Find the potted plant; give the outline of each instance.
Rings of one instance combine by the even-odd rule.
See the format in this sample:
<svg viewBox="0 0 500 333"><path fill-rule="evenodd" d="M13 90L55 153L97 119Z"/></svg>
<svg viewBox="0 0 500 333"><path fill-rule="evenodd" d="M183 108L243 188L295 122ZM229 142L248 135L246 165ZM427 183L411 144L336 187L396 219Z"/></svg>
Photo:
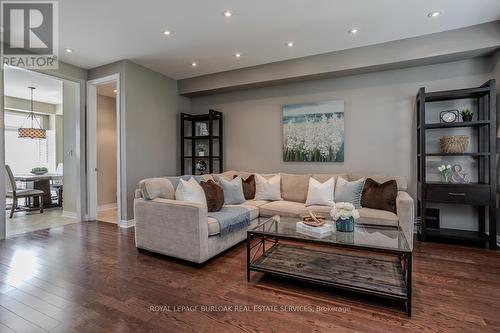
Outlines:
<svg viewBox="0 0 500 333"><path fill-rule="evenodd" d="M444 165L444 164L440 166L439 165L438 170L440 173L444 183L448 183L449 181L449 177L451 170L451 165Z"/></svg>
<svg viewBox="0 0 500 333"><path fill-rule="evenodd" d="M468 122L472 121L472 120L474 113L468 109L464 109L466 110L461 111L461 114L463 122Z"/></svg>
<svg viewBox="0 0 500 333"><path fill-rule="evenodd" d="M357 211L352 203L344 202L340 202L335 204L330 213L332 217L336 224L336 230L343 232L354 232L354 221L360 217L358 210Z"/></svg>
<svg viewBox="0 0 500 333"><path fill-rule="evenodd" d="M198 156L203 156L201 157L205 156L206 148L203 144L198 144L197 146Z"/></svg>

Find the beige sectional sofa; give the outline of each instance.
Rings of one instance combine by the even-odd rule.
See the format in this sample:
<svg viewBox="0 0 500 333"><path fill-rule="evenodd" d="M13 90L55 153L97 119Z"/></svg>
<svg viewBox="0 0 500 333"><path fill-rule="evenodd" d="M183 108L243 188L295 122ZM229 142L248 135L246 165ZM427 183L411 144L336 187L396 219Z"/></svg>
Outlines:
<svg viewBox="0 0 500 333"><path fill-rule="evenodd" d="M166 186L154 179L145 179L139 185L134 203L135 217L135 235L137 248L170 256L197 263L203 263L218 254L246 239L246 229L231 232L223 237L219 235L219 223L214 219L208 217L206 208L201 205L183 201L175 200L175 186ZM381 210L366 208L359 208L360 218L356 223L396 227L400 225L407 239L412 246L414 222L414 201L407 192L407 184L405 179L401 177L395 177L372 175L338 174L291 174L281 173L281 193L283 200L277 201L249 200L237 206L243 207L249 212L251 221L248 229L256 226L260 216L266 217L276 215L297 217L308 208L316 212L328 213L332 207L326 206L305 206L310 176L322 182L333 176L340 177L350 181L356 180L362 177L369 177L378 182L384 182L391 179L396 179L398 187L397 203L397 214ZM232 179L234 175L241 175L244 179L252 173L233 171L228 171L219 175L228 179ZM154 187L153 194L145 193L145 183L161 185ZM203 179L211 179L214 175L204 175ZM275 174L262 175L269 178Z"/></svg>

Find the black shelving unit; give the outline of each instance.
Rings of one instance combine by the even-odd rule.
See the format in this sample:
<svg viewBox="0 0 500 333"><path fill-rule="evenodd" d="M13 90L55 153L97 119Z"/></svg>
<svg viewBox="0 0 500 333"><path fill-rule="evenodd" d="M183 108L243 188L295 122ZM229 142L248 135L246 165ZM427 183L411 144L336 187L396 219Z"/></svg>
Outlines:
<svg viewBox="0 0 500 333"><path fill-rule="evenodd" d="M496 201L497 167L496 163L497 151L497 129L495 80L490 80L480 87L464 89L434 92L426 92L424 88L420 88L416 99L417 121L417 212L420 222L418 229L418 237L423 241L431 240L442 241L462 241L483 244L487 243L491 249L496 249L496 239L497 227L496 220L497 212ZM426 228L426 207L432 203L445 204L471 205L478 207L478 227L476 231L445 228L436 229ZM477 166L477 174L474 175L475 182L457 184L435 181L427 179L428 168L427 163L428 157L462 157L474 160ZM473 151L459 154L449 154L437 152L427 152L427 139L431 131L442 131L445 136L446 131L455 128L471 128L475 136ZM475 114L473 121L467 122L440 123L426 121L429 115L428 102L444 102L459 99L473 99L477 107L473 110ZM488 233L485 232L488 224Z"/></svg>
<svg viewBox="0 0 500 333"><path fill-rule="evenodd" d="M208 168L203 172L204 174L213 173L219 173L223 172L223 114L215 110L209 110L208 114L198 114L194 115L185 113L181 113L181 174L203 174L196 167L197 161L204 161ZM198 147L200 144L206 148L205 153L201 157ZM199 133L201 124L205 127L207 133Z"/></svg>

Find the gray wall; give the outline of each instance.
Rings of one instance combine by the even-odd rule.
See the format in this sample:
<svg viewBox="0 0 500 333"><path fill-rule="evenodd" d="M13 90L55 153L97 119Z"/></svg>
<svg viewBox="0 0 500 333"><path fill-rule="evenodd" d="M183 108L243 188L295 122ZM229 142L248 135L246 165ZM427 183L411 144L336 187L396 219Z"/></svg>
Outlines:
<svg viewBox="0 0 500 333"><path fill-rule="evenodd" d="M94 69L89 70L89 80L120 72L120 96L121 132L120 137L121 143L122 179L122 207L121 220L133 220L133 202L134 192L139 181L144 178L156 176L173 175L178 172L177 159L178 161L177 144L178 130L177 121L178 113L187 111L189 106L188 99L177 95L177 81L129 61L122 61ZM125 194L127 200L123 200L123 193Z"/></svg>
<svg viewBox="0 0 500 333"><path fill-rule="evenodd" d="M419 87L425 87L429 91L460 88L483 84L491 75L490 62L482 57L477 59L351 76L326 80L302 82L221 94L192 98L190 102L190 113L203 113L212 108L223 112L225 119L225 170L231 169L264 172L286 172L299 173L326 172L330 173L351 172L405 176L409 179L410 191L414 196L416 191L415 176L415 123L414 100ZM281 125L282 105L327 100L345 100L345 163L326 163L282 162L282 129Z"/></svg>
<svg viewBox="0 0 500 333"><path fill-rule="evenodd" d="M117 159L116 114L116 98L101 95L97 95L97 128L96 133L97 155L97 192L98 206L100 206L117 203Z"/></svg>

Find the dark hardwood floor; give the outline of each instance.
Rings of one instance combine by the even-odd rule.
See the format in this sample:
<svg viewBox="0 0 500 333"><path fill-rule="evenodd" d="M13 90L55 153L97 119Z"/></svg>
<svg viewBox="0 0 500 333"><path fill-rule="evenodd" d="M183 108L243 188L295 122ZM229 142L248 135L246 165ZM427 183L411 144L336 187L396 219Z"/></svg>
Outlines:
<svg viewBox="0 0 500 333"><path fill-rule="evenodd" d="M246 251L244 243L200 268L164 258L138 253L134 245L134 229L120 230L114 225L98 222L89 222L34 232L0 242L0 332L237 332L335 332L354 331L377 332L433 331L462 332L500 332L500 252L458 246L416 242L413 263L413 317L408 319L398 304L387 304L378 300L357 297L328 288L321 288L255 274L251 283L246 283L245 268ZM202 311L202 306L216 306L228 311ZM303 306L302 311L292 311L296 306ZM289 306L288 311L283 312L281 306ZM320 311L315 311L316 306L325 307ZM182 311L181 306L191 306Z"/></svg>

